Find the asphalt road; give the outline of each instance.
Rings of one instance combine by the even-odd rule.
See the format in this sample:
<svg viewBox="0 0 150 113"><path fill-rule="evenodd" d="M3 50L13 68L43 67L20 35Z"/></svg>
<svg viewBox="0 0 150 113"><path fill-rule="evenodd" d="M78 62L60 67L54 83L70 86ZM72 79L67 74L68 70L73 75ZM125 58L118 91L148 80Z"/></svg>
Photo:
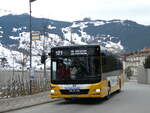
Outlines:
<svg viewBox="0 0 150 113"><path fill-rule="evenodd" d="M130 82L125 84L121 92L113 94L109 100L78 100L69 102L64 100L56 101L49 103L36 106L18 110L9 112L10 113L150 113L150 85L146 85L138 84L134 82Z"/></svg>

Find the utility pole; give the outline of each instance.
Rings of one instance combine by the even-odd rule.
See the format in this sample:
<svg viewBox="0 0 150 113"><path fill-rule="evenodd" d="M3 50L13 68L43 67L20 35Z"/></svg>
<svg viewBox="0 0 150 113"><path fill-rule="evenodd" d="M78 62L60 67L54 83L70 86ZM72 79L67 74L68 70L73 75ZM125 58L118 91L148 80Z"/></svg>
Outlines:
<svg viewBox="0 0 150 113"><path fill-rule="evenodd" d="M42 53L45 57L46 58L45 49L46 49L45 46L45 33L42 35L44 35L43 46L43 53ZM46 60L45 58L44 63L44 78L46 81ZM45 32L45 31L44 30L44 32Z"/></svg>
<svg viewBox="0 0 150 113"><path fill-rule="evenodd" d="M32 17L31 14L32 13L31 8L31 2L37 1L35 0L29 0L29 8L30 18L29 23L30 37L30 68L29 72L30 86L30 92L28 93L32 94L32 81L31 77L33 76L32 73L33 75L32 70L33 72L32 67L32 31L31 18Z"/></svg>
<svg viewBox="0 0 150 113"><path fill-rule="evenodd" d="M14 76L14 58L15 58L13 53L13 78Z"/></svg>
<svg viewBox="0 0 150 113"><path fill-rule="evenodd" d="M72 35L72 28L70 26L70 32L71 42L71 46L73 44Z"/></svg>
<svg viewBox="0 0 150 113"><path fill-rule="evenodd" d="M47 58L45 50L46 50L46 46L45 43L46 45L45 39L46 25L45 23L45 25L43 24L44 25L43 28L43 37L44 35L43 39L44 37L43 42L43 53L41 53L45 56L44 59L45 57L44 62L44 79L47 80L46 69L46 60ZM43 21L44 21L44 20L43 19Z"/></svg>

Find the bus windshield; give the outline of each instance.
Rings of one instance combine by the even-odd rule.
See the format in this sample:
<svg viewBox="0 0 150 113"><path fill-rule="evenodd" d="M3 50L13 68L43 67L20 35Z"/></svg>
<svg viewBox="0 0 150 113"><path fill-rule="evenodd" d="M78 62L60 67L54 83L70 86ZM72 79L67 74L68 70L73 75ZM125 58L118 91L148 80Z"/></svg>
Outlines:
<svg viewBox="0 0 150 113"><path fill-rule="evenodd" d="M95 83L100 81L100 57L98 56L79 56L61 57L60 56L52 59L51 58L52 62L51 67L52 67L51 78L52 83L66 84L73 83L79 84L82 83Z"/></svg>

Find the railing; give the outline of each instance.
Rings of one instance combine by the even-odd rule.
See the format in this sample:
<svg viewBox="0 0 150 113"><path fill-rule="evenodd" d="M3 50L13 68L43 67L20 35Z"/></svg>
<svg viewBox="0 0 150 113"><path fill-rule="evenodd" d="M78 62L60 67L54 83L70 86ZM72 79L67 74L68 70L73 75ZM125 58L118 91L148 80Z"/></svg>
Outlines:
<svg viewBox="0 0 150 113"><path fill-rule="evenodd" d="M20 75L14 75L16 76L11 76L9 80L8 78L8 80L4 82L0 82L0 99L4 98L15 97L19 96L28 95L30 94L30 80L28 79L24 79L24 77ZM49 79L45 79L43 76L43 75L39 77L37 77L33 80L32 81L32 94L39 93L39 92L48 91L50 89L49 84ZM2 76L1 74L0 76Z"/></svg>

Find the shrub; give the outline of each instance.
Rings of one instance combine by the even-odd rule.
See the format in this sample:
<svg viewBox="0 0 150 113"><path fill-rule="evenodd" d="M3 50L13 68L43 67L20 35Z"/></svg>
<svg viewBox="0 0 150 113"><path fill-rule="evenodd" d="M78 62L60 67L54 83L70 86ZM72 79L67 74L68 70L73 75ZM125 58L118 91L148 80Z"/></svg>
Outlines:
<svg viewBox="0 0 150 113"><path fill-rule="evenodd" d="M133 70L132 72L131 67L127 67L125 70L125 74L126 73L128 78L131 79L132 74L133 76Z"/></svg>
<svg viewBox="0 0 150 113"><path fill-rule="evenodd" d="M146 68L150 68L150 56L146 57L145 60L144 67Z"/></svg>

